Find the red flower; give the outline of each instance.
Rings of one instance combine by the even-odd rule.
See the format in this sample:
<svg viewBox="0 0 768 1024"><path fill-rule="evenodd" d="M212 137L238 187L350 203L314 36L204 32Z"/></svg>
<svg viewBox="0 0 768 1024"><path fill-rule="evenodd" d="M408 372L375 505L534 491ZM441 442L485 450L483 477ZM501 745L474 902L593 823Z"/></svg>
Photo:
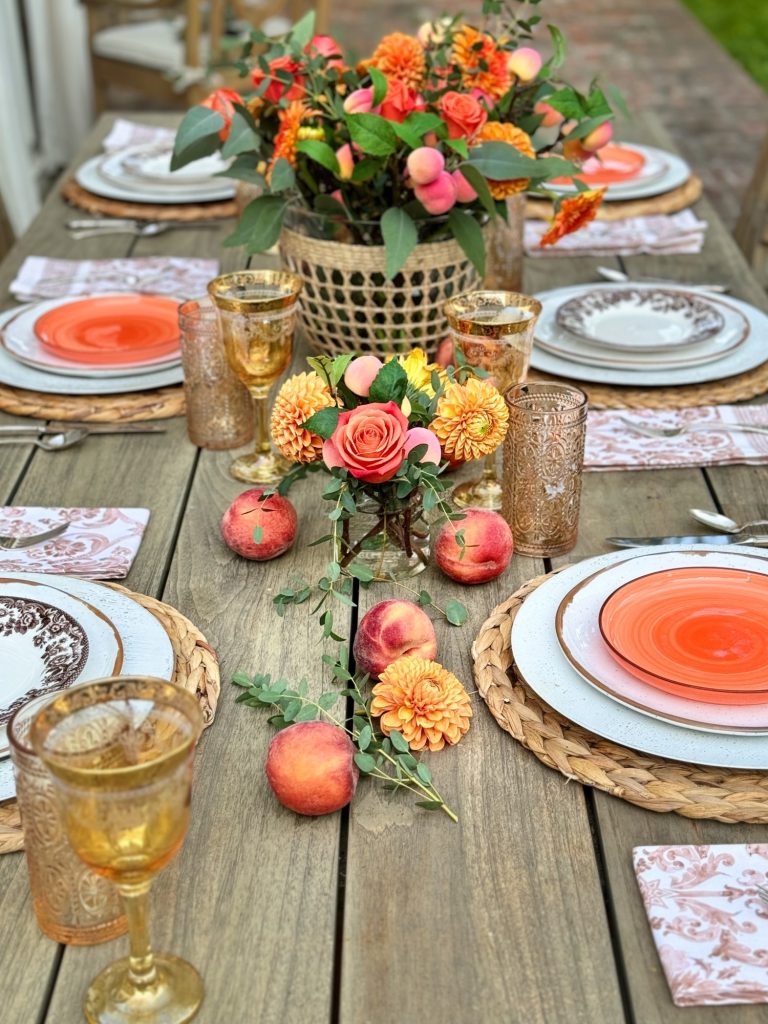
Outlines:
<svg viewBox="0 0 768 1024"><path fill-rule="evenodd" d="M326 68L344 68L344 63L342 57L342 50L340 44L332 37L328 35L322 35L316 34L312 38L303 51L312 57L321 56L326 58Z"/></svg>
<svg viewBox="0 0 768 1024"><path fill-rule="evenodd" d="M258 88L265 79L269 79L269 84L265 91L261 93L262 98L268 102L276 105L282 98L291 101L301 99L305 93L305 80L301 72L303 67L291 57L286 55L272 60L269 65L269 75L265 73L259 66L254 67L251 73L253 85ZM275 76L278 71L288 73L292 78L292 82L288 83Z"/></svg>
<svg viewBox="0 0 768 1024"><path fill-rule="evenodd" d="M341 413L335 430L331 438L325 441L323 448L323 459L328 468L341 467L347 469L351 475L368 483L377 484L385 482L393 477L405 458L405 445L408 432L408 420L395 403L391 401L386 403L369 403Z"/></svg>
<svg viewBox="0 0 768 1024"><path fill-rule="evenodd" d="M243 98L238 92L227 88L220 88L215 90L199 104L220 114L224 120L224 126L219 132L219 137L223 142L227 139L231 125L232 118L235 112L233 104L243 104Z"/></svg>
<svg viewBox="0 0 768 1024"><path fill-rule="evenodd" d="M380 106L379 113L389 120L402 123L409 114L414 111L424 111L425 103L421 95L398 79L390 78L386 95Z"/></svg>
<svg viewBox="0 0 768 1024"><path fill-rule="evenodd" d="M448 127L449 139L464 138L471 140L487 121L488 116L487 112L478 100L470 95L453 91L448 91L440 99L440 113Z"/></svg>

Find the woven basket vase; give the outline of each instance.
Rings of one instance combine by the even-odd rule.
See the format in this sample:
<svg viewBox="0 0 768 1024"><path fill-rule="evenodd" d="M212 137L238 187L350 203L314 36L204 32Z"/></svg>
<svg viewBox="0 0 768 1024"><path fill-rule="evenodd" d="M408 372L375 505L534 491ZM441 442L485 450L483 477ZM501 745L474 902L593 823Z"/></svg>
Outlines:
<svg viewBox="0 0 768 1024"><path fill-rule="evenodd" d="M447 299L480 286L480 276L454 239L417 245L401 271L389 282L385 276L385 250L383 246L357 245L310 237L284 226L280 240L281 259L284 267L300 275L305 280L301 298L300 323L311 347L321 353L333 356L347 353L376 355L381 358L417 347L433 353L448 331L442 308Z"/></svg>

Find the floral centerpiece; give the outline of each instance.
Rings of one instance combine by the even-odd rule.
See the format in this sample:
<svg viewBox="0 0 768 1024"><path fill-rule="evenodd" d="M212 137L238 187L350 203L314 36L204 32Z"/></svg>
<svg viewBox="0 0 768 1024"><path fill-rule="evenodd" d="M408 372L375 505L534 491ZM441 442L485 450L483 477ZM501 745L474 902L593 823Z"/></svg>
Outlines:
<svg viewBox="0 0 768 1024"><path fill-rule="evenodd" d="M565 200L546 191L548 180L578 173L581 162L610 140L612 110L602 90L595 84L583 95L557 78L566 47L558 30L549 25L553 53L546 61L528 42L539 19L538 0L484 0L485 25L477 27L456 16L423 25L415 37L398 32L385 36L369 58L352 65L333 37L313 35L313 15L303 18L286 36L272 40L256 31L237 65L248 84L243 93L221 88L187 113L177 133L173 168L218 150L232 161L225 173L258 189L225 245L244 245L251 254L271 248L282 234L283 260L305 279L303 322L314 346L326 351L398 351L415 342L428 349L444 335L443 302L453 294L474 288L486 270L486 224L507 217L507 200L528 191L550 194L558 211L541 244L550 244L594 217L603 192L584 190Z"/></svg>

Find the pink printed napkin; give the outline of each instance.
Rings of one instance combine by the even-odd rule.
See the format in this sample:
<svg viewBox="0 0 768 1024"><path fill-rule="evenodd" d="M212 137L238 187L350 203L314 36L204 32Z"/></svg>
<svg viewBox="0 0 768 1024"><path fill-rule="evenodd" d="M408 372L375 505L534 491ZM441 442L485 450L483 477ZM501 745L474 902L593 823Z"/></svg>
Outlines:
<svg viewBox="0 0 768 1024"><path fill-rule="evenodd" d="M29 536L44 532L64 522L70 522L68 529L57 537L30 547L13 550L0 550L0 572L32 572L73 575L101 579L118 579L127 576L138 550L151 513L146 508L58 508L5 506L0 509L0 535L18 537Z"/></svg>
<svg viewBox="0 0 768 1024"><path fill-rule="evenodd" d="M676 1006L768 1003L768 905L761 899L755 886L768 884L768 845L764 844L636 847L633 851L634 868L661 963Z"/></svg>
<svg viewBox="0 0 768 1024"><path fill-rule="evenodd" d="M758 465L768 463L768 434L749 433L726 429L733 424L752 424L768 427L768 405L752 406L723 405L698 407L679 410L616 410L589 411L584 466L585 470L602 471L613 470L697 467L736 464ZM689 431L672 439L644 437L627 427L622 418L654 428L665 428L699 424L722 425L724 430Z"/></svg>
<svg viewBox="0 0 768 1024"><path fill-rule="evenodd" d="M540 220L526 221L524 237L527 254L533 256L572 256L576 255L625 256L647 253L670 254L699 253L703 246L707 222L699 219L691 210L684 210L674 214L634 217L616 221L593 221L578 231L559 240L555 246L539 247L540 239L550 225Z"/></svg>
<svg viewBox="0 0 768 1024"><path fill-rule="evenodd" d="M208 283L218 273L219 265L218 260L183 257L166 257L123 258L92 260L72 260L32 256L26 258L10 287L11 293L20 301L64 297L107 292L135 291L189 298L204 294Z"/></svg>

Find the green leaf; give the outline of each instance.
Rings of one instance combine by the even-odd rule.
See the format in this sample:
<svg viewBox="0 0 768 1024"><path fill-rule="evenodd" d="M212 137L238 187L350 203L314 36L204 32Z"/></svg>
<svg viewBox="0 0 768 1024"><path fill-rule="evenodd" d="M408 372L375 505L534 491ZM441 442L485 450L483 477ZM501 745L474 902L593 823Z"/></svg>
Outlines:
<svg viewBox="0 0 768 1024"><path fill-rule="evenodd" d="M285 200L276 196L259 196L247 205L234 232L224 240L223 245L229 247L244 245L252 253L265 251L275 244L279 236L287 204Z"/></svg>
<svg viewBox="0 0 768 1024"><path fill-rule="evenodd" d="M236 672L233 676L231 681L235 685L242 687L250 687L252 682L251 677L242 672Z"/></svg>
<svg viewBox="0 0 768 1024"><path fill-rule="evenodd" d="M390 122L397 136L412 149L417 149L421 147L422 143L422 136L405 121L401 123L397 122Z"/></svg>
<svg viewBox="0 0 768 1024"><path fill-rule="evenodd" d="M439 115L422 111L412 111L405 119L404 123L421 137L429 131L433 131L437 132L445 127L445 124Z"/></svg>
<svg viewBox="0 0 768 1024"><path fill-rule="evenodd" d="M593 130L602 124L612 119L612 113L608 113L602 115L588 118L577 125L568 135L568 139L578 139L586 137Z"/></svg>
<svg viewBox="0 0 768 1024"><path fill-rule="evenodd" d="M226 171L217 173L216 177L226 177L244 181L248 183L264 187L265 181L264 176L256 170L256 165L257 159L255 154L240 154L229 166Z"/></svg>
<svg viewBox="0 0 768 1024"><path fill-rule="evenodd" d="M432 604L432 598L430 594L426 590L422 589L419 593L417 600L417 602L421 607L427 606Z"/></svg>
<svg viewBox="0 0 768 1024"><path fill-rule="evenodd" d="M280 158L276 163L272 171L270 182L270 189L273 194L289 190L293 188L295 184L295 173L292 166L287 160Z"/></svg>
<svg viewBox="0 0 768 1024"><path fill-rule="evenodd" d="M417 801L416 806L429 810L441 810L444 806L441 800L426 800L424 801Z"/></svg>
<svg viewBox="0 0 768 1024"><path fill-rule="evenodd" d="M346 218L348 214L345 206L336 199L327 194L320 194L315 197L314 204L314 209L319 213Z"/></svg>
<svg viewBox="0 0 768 1024"><path fill-rule="evenodd" d="M626 119L630 117L629 110L623 95L619 89L612 84L607 84L605 89L611 102Z"/></svg>
<svg viewBox="0 0 768 1024"><path fill-rule="evenodd" d="M420 781L426 785L431 785L432 781L432 777L431 772L427 765L423 762L421 762L417 765L416 774Z"/></svg>
<svg viewBox="0 0 768 1024"><path fill-rule="evenodd" d="M378 115L367 113L363 114L350 114L346 116L347 123L352 141L356 143L364 153L373 156L389 156L397 149L398 141L395 131L389 121Z"/></svg>
<svg viewBox="0 0 768 1024"><path fill-rule="evenodd" d="M304 722L316 720L317 708L312 705L306 704L295 717L295 722Z"/></svg>
<svg viewBox="0 0 768 1024"><path fill-rule="evenodd" d="M392 401L399 406L407 392L408 379L405 371L396 358L392 359L379 370L370 387L369 394L370 401L380 403Z"/></svg>
<svg viewBox="0 0 768 1024"><path fill-rule="evenodd" d="M311 159L318 163L334 174L338 176L340 172L338 160L334 151L326 142L320 140L308 139L299 141L296 146L297 151L306 155Z"/></svg>
<svg viewBox="0 0 768 1024"><path fill-rule="evenodd" d="M578 173L580 169L574 164L559 157L543 157L535 159L527 157L516 150L510 143L491 141L472 149L468 163L476 167L488 179L502 181L518 178L529 178L533 181L540 181L559 176Z"/></svg>
<svg viewBox="0 0 768 1024"><path fill-rule="evenodd" d="M260 136L254 129L250 116L239 110L235 110L227 138L222 149L222 157L235 156L239 154L258 151L261 141Z"/></svg>
<svg viewBox="0 0 768 1024"><path fill-rule="evenodd" d="M399 731L393 731L388 735L394 749L401 753L408 753L409 751L408 743Z"/></svg>
<svg viewBox="0 0 768 1024"><path fill-rule="evenodd" d="M303 51L310 41L315 33L315 12L313 8L299 20L293 27L290 34L291 41L298 49Z"/></svg>
<svg viewBox="0 0 768 1024"><path fill-rule="evenodd" d="M373 87L372 107L378 107L386 96L388 89L388 80L384 74L374 67L367 68Z"/></svg>
<svg viewBox="0 0 768 1024"><path fill-rule="evenodd" d="M372 738L372 730L370 725L366 723L360 731L357 738L357 744L360 750L364 752L370 745Z"/></svg>
<svg viewBox="0 0 768 1024"><path fill-rule="evenodd" d="M456 152L466 160L469 155L469 148L465 139L461 138L457 138L455 139L450 139L446 140L446 145L448 146Z"/></svg>
<svg viewBox="0 0 768 1024"><path fill-rule="evenodd" d="M381 217L381 226L386 252L386 277L391 281L405 263L418 242L418 234L416 226L412 219L404 210L397 208L389 208Z"/></svg>
<svg viewBox="0 0 768 1024"><path fill-rule="evenodd" d="M553 48L553 54L550 60L551 66L555 68L562 66L565 60L567 48L565 38L561 30L552 24L548 24L547 27L549 31Z"/></svg>
<svg viewBox="0 0 768 1024"><path fill-rule="evenodd" d="M545 101L567 119L580 120L587 113L583 99L572 87L566 87L543 97Z"/></svg>
<svg viewBox="0 0 768 1024"><path fill-rule="evenodd" d="M295 699L286 704L283 710L283 717L287 722L291 722L295 720L296 715L298 715L302 707L302 703L299 699Z"/></svg>
<svg viewBox="0 0 768 1024"><path fill-rule="evenodd" d="M354 755L354 761L360 771L366 774L373 772L376 768L376 761L371 755L364 752L360 752Z"/></svg>
<svg viewBox="0 0 768 1024"><path fill-rule="evenodd" d="M474 188L478 195L478 199L487 212L494 216L496 215L496 209L495 202L491 193L486 179L480 171L470 163L466 162L461 165L459 169L469 184Z"/></svg>
<svg viewBox="0 0 768 1024"><path fill-rule="evenodd" d="M309 419L302 424L303 428L319 436L325 440L329 439L335 431L340 413L339 409L331 407L320 410L312 415Z"/></svg>
<svg viewBox="0 0 768 1024"><path fill-rule="evenodd" d="M197 159L211 154L220 148L221 141L218 134L225 126L224 118L218 113L202 106L194 106L186 114L180 124L176 134L170 170L176 170Z"/></svg>
<svg viewBox="0 0 768 1024"><path fill-rule="evenodd" d="M381 171L382 167L382 160L372 157L365 157L355 164L350 181L357 183L361 183L369 180Z"/></svg>
<svg viewBox="0 0 768 1024"><path fill-rule="evenodd" d="M343 376L349 364L354 357L354 353L349 353L343 355L337 356L333 361L330 368L329 374L332 386L336 386Z"/></svg>
<svg viewBox="0 0 768 1024"><path fill-rule="evenodd" d="M448 219L448 226L455 238L466 255L473 264L482 278L485 276L486 255L484 238L480 226L471 214L455 208L450 211Z"/></svg>
<svg viewBox="0 0 768 1024"><path fill-rule="evenodd" d="M347 570L350 575L365 583L373 581L375 575L369 567L361 563L352 561L347 567Z"/></svg>
<svg viewBox="0 0 768 1024"><path fill-rule="evenodd" d="M321 708L326 711L333 707L337 702L340 696L339 692L328 692L323 694L318 698L318 703Z"/></svg>
<svg viewBox="0 0 768 1024"><path fill-rule="evenodd" d="M445 615L448 622L453 625L460 626L466 622L467 618L467 610L463 603L455 599L450 599L445 606Z"/></svg>
<svg viewBox="0 0 768 1024"><path fill-rule="evenodd" d="M259 525L254 528L253 535L253 539L254 543L259 544L262 542L263 536L263 527Z"/></svg>

